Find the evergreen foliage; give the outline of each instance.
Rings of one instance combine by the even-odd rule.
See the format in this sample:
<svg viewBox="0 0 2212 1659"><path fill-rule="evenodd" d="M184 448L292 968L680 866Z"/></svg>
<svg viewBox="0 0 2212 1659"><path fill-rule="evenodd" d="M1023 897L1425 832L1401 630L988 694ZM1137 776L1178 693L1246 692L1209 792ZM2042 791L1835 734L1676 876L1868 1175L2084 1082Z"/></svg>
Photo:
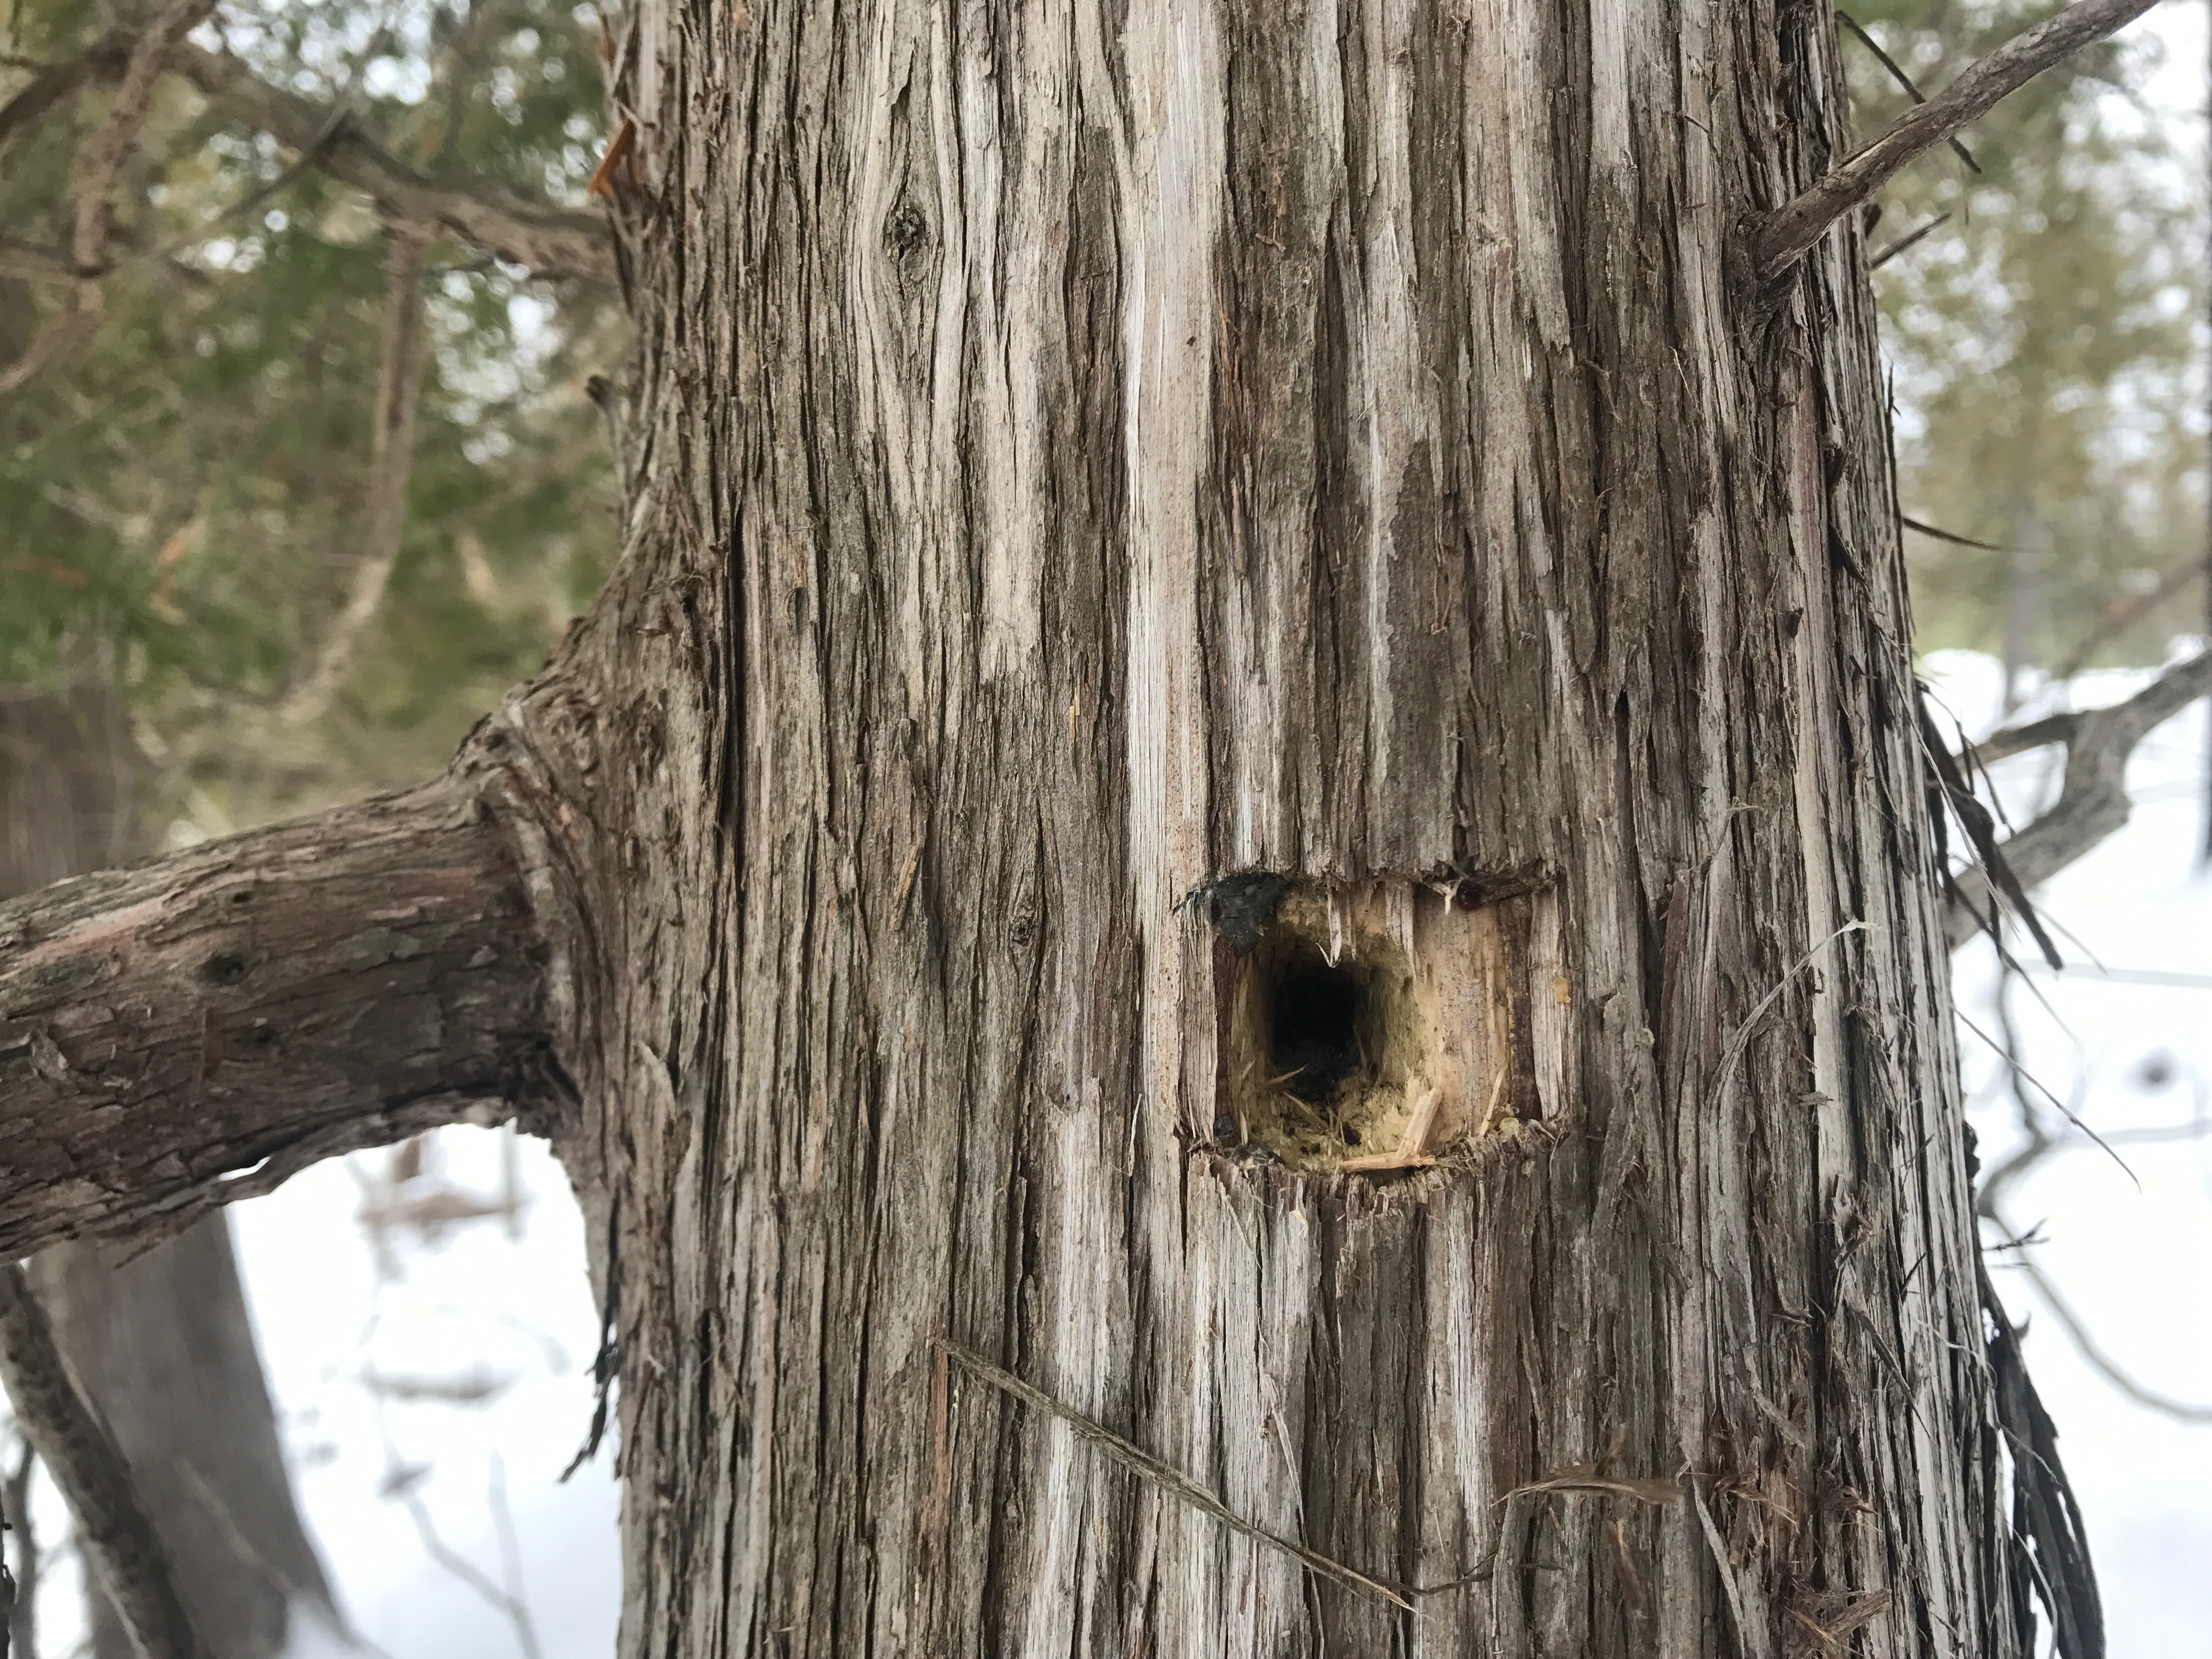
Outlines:
<svg viewBox="0 0 2212 1659"><path fill-rule="evenodd" d="M581 281L542 282L451 238L430 247L426 353L401 552L370 630L327 714L301 725L278 711L335 623L356 566L385 327L384 228L374 204L224 112L172 72L118 179L99 326L0 402L0 681L46 684L102 671L120 676L173 800L214 830L428 775L505 687L526 678L599 580L614 543L613 492L605 434L581 384L621 350L619 307L612 293ZM590 9L534 0L442 5L233 0L191 38L367 130L392 154L433 179L471 178L577 208L601 142L598 26ZM0 368L69 308L71 158L112 101L111 77L1 138ZM97 44L112 16L87 0L15 0L0 100Z"/></svg>

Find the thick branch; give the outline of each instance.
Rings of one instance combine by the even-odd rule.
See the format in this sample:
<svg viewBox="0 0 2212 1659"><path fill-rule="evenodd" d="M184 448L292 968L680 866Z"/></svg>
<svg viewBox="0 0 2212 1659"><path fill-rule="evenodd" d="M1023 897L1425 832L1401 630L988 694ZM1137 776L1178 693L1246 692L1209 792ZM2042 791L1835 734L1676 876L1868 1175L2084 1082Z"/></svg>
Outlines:
<svg viewBox="0 0 2212 1659"><path fill-rule="evenodd" d="M207 1651L195 1634L181 1599L171 1559L142 1502L121 1453L63 1359L49 1321L20 1263L0 1264L0 1370L20 1431L62 1491L75 1519L80 1548L143 1659L198 1659Z"/></svg>
<svg viewBox="0 0 2212 1659"><path fill-rule="evenodd" d="M2125 766L2134 750L2152 730L2200 697L2212 694L2212 649L2168 669L2136 695L2112 707L2080 714L2056 715L1995 734L1975 747L1979 759L1988 762L2055 741L2067 744L2067 766L2060 799L2050 811L2002 843L2005 858L2022 886L2032 888L2055 875L2124 826L2131 807L2125 788ZM1974 912L1990 915L1990 897L1986 876L1977 867L1959 873L1956 896L1948 907L1945 926L1954 949L1972 937L1980 925Z"/></svg>
<svg viewBox="0 0 2212 1659"><path fill-rule="evenodd" d="M2118 30L2150 9L2156 0L2077 0L2076 3L2012 40L1964 71L1938 96L1908 110L1827 174L1759 224L1750 238L1754 270L1761 280L1775 278L1812 248L1829 228L1926 150L1947 140L2035 76Z"/></svg>
<svg viewBox="0 0 2212 1659"><path fill-rule="evenodd" d="M307 1164L488 1110L535 1110L554 1100L560 1074L550 1058L543 950L516 855L474 782L452 775L414 791L196 848L144 866L79 878L0 906L0 1252L19 1256L76 1234L129 1236L175 1231L216 1205L270 1189Z"/></svg>
<svg viewBox="0 0 2212 1659"><path fill-rule="evenodd" d="M611 282L617 272L608 228L600 217L529 202L483 183L426 179L345 119L333 120L331 110L261 80L236 58L187 45L173 55L170 64L230 117L262 128L292 149L314 151L315 164L332 176L374 197L393 220L435 226L540 276L577 276Z"/></svg>

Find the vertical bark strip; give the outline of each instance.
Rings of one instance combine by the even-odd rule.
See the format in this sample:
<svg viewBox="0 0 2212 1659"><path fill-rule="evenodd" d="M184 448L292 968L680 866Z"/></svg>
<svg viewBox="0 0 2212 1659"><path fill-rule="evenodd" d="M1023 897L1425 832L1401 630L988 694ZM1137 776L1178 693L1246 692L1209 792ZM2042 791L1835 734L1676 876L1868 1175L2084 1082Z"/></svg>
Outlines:
<svg viewBox="0 0 2212 1659"><path fill-rule="evenodd" d="M614 96L638 133L614 206L640 326L626 568L566 659L605 703L544 690L527 710L539 748L615 813L570 858L592 933L575 1072L603 1114L565 1147L604 1230L623 1367L626 1654L1793 1654L1836 1628L1875 1656L2017 1653L1913 714L1904 580L1863 249L1853 234L1822 243L1782 297L1730 291L1730 240L1847 151L1832 33L1820 7L1619 0L763 4L752 12L643 0L623 20ZM1192 890L1242 869L1335 887L1506 892L1512 1108L1431 1169L1370 1178L1231 1158L1215 1135L1221 951ZM1242 1517L1377 1580L1435 1587L1414 1614L1339 1589L1097 1458L939 1358L936 1338L975 1352L1215 1492ZM1682 1485L1672 1504L1536 1484L1565 1468Z"/></svg>

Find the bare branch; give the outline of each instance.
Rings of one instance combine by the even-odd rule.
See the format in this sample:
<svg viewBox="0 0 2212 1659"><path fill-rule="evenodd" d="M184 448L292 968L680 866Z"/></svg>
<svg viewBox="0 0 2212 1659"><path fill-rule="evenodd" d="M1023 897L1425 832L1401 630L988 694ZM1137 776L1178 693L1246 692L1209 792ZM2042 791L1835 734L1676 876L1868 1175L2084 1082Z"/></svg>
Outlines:
<svg viewBox="0 0 2212 1659"><path fill-rule="evenodd" d="M313 668L284 706L283 717L297 724L311 720L324 712L350 667L381 600L404 544L423 356L424 276L430 234L416 225L397 224L387 229L385 349L374 416L371 462L364 534L347 604L336 621Z"/></svg>
<svg viewBox="0 0 2212 1659"><path fill-rule="evenodd" d="M15 390L94 330L103 306L100 276L113 216L113 181L149 114L166 59L185 35L213 11L215 0L170 0L150 28L136 39L123 63L122 79L106 121L80 146L72 163L68 189L75 210L70 257L79 279L72 307L52 319L0 378L0 396Z"/></svg>
<svg viewBox="0 0 2212 1659"><path fill-rule="evenodd" d="M2034 76L2118 29L2148 10L2156 0L2076 0L2076 3L2017 36L1965 70L1939 95L1907 111L1828 173L1757 226L1749 239L1753 271L1760 281L1772 280L1809 251L1832 226L1927 149L1948 139Z"/></svg>
<svg viewBox="0 0 2212 1659"><path fill-rule="evenodd" d="M512 1593L490 1579L444 1542L418 1494L409 1486L398 1493L429 1558L507 1618L514 1631L524 1659L538 1659L541 1652L526 1606ZM503 1506L503 1492L497 1501Z"/></svg>
<svg viewBox="0 0 2212 1659"><path fill-rule="evenodd" d="M112 33L76 58L43 70L0 110L0 146L4 146L12 133L38 119L48 110L66 100L92 80L119 74L131 50L128 40L119 33Z"/></svg>
<svg viewBox="0 0 2212 1659"><path fill-rule="evenodd" d="M295 151L314 151L320 169L373 197L392 221L437 227L501 259L523 265L539 276L575 276L611 283L617 272L605 222L595 214L573 212L529 201L483 182L427 179L383 149L353 123L308 100L261 80L234 58L185 46L173 58L173 66L229 117L261 128Z"/></svg>
<svg viewBox="0 0 2212 1659"><path fill-rule="evenodd" d="M76 210L71 252L79 270L88 275L102 266L113 209L112 192L115 176L151 111L155 92L170 52L214 9L214 0L171 0L148 30L132 46L106 120L80 149L72 166L69 190Z"/></svg>
<svg viewBox="0 0 2212 1659"><path fill-rule="evenodd" d="M2126 763L2135 749L2151 731L2199 698L2212 693L2212 648L2168 669L2136 695L2112 707L2076 714L2057 715L1998 734L1975 746L1976 757L1985 762L2049 742L2064 742L2069 753L2060 800L2047 812L2001 844L2004 858L2023 887L2037 886L2085 854L2126 824L2131 809L2124 785ZM1960 946L1977 931L1976 909L1987 911L1990 892L1984 872L1972 867L1958 874L1955 894L1947 906L1946 929L1952 947Z"/></svg>
<svg viewBox="0 0 2212 1659"><path fill-rule="evenodd" d="M2154 1413L2186 1424L2212 1424L2212 1406L2177 1399L2145 1386L2105 1352L2084 1322L2044 1271L2023 1249L2019 1253L2014 1264L2026 1277L2082 1359L2129 1399ZM1985 1212L2002 1229L2003 1218L1992 1209Z"/></svg>
<svg viewBox="0 0 2212 1659"><path fill-rule="evenodd" d="M562 210L477 180L426 178L380 145L343 113L262 80L235 58L184 43L169 54L168 64L231 119L260 128L331 176L373 197L392 220L435 226L498 258L522 265L540 277L573 276L611 283L618 274L606 222L596 214ZM92 82L125 73L134 37L118 29L76 59L40 75L0 112L0 142Z"/></svg>
<svg viewBox="0 0 2212 1659"><path fill-rule="evenodd" d="M1971 744L1972 760L1978 769L2034 749L2070 741L2078 729L2082 716L2079 713L2069 712L2053 714L2001 730Z"/></svg>
<svg viewBox="0 0 2212 1659"><path fill-rule="evenodd" d="M566 1081L548 1054L546 972L521 854L490 809L501 782L459 771L413 791L183 852L140 867L78 878L0 905L0 1139L8 1146L9 1181L0 1188L0 1252L18 1256L77 1234L143 1237L176 1231L218 1205L268 1190L317 1158L395 1140L447 1121L521 1111L543 1121L559 1108Z"/></svg>
<svg viewBox="0 0 2212 1659"><path fill-rule="evenodd" d="M2208 568L2204 562L2193 560L2170 571L2149 592L2141 594L2120 609L2111 613L2077 645L2071 658L2054 672L2053 678L2063 681L2075 678L2102 645L2206 576Z"/></svg>
<svg viewBox="0 0 2212 1659"><path fill-rule="evenodd" d="M84 1555L143 1659L200 1659L205 1653L185 1613L169 1556L140 1499L123 1456L63 1359L46 1313L19 1262L0 1265L0 1370L20 1429L70 1503Z"/></svg>
<svg viewBox="0 0 2212 1659"><path fill-rule="evenodd" d="M1847 13L1838 10L1836 17L1868 51L1916 104L1924 104L1929 100L1908 73L1893 58L1873 35ZM1954 137L1946 141L1955 155L1972 172L1978 174L1983 172L1978 162L1964 144Z"/></svg>
<svg viewBox="0 0 2212 1659"><path fill-rule="evenodd" d="M33 281L74 281L76 275L65 250L0 235L0 275Z"/></svg>

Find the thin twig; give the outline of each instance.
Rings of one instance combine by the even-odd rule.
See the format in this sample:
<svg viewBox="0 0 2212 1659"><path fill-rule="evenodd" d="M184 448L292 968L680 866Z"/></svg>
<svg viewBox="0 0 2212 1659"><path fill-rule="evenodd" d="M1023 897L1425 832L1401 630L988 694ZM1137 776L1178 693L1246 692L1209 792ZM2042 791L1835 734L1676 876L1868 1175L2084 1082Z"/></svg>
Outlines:
<svg viewBox="0 0 2212 1659"><path fill-rule="evenodd" d="M2106 617L2103 623L2083 638L2070 658L2052 673L2053 679L2061 682L2071 680L2087 666L2089 659L2103 645L2168 600L2178 596L2207 575L2205 562L2193 560L2166 574L2154 587Z"/></svg>
<svg viewBox="0 0 2212 1659"><path fill-rule="evenodd" d="M487 1496L501 1557L507 1595L519 1623L528 1626L527 1599L523 1580L520 1543L505 1492L503 1459L495 1452L490 1456ZM528 1644L535 1649L534 1631Z"/></svg>
<svg viewBox="0 0 2212 1659"><path fill-rule="evenodd" d="M2035 742L2065 741L2068 758L2060 799L2051 809L2002 843L2002 858L2022 888L2039 886L2127 824L2132 806L2124 785L2127 763L2136 747L2157 726L2212 691L2212 649L2166 670L2135 696L2106 708L2049 719L2010 734L2001 732L1977 747L1984 757L2014 752ZM1947 935L1955 949L1976 932L1974 910L1988 900L1988 874L1979 868L1960 872L1946 915Z"/></svg>
<svg viewBox="0 0 2212 1659"><path fill-rule="evenodd" d="M413 1521L428 1555L510 1620L525 1659L540 1659L540 1651L526 1607L444 1543L420 1497L411 1488L401 1492L400 1498Z"/></svg>
<svg viewBox="0 0 2212 1659"><path fill-rule="evenodd" d="M17 1426L65 1496L76 1522L81 1551L143 1659L200 1659L204 1653L186 1613L169 1557L137 1492L121 1453L62 1357L47 1316L19 1263L0 1265L0 1375L15 1410Z"/></svg>
<svg viewBox="0 0 2212 1659"><path fill-rule="evenodd" d="M422 227L396 223L387 231L385 351L375 408L365 532L348 603L334 623L313 667L283 707L284 718L302 724L322 714L343 682L378 611L404 541L408 489L412 470L415 430L423 362L425 268L431 233Z"/></svg>
<svg viewBox="0 0 2212 1659"><path fill-rule="evenodd" d="M1936 215L1911 232L1886 245L1869 257L1869 270L1877 270L1909 250L1951 219L1951 214L1946 212Z"/></svg>
<svg viewBox="0 0 2212 1659"><path fill-rule="evenodd" d="M2001 1058L2015 1080L2026 1082L2045 1097L2080 1133L2105 1152L2141 1192L2142 1184L2127 1163L2105 1139L2092 1129L2051 1090L2031 1073L2006 1045L1999 1042L1962 1012L1954 1010L1957 1019Z"/></svg>
<svg viewBox="0 0 2212 1659"><path fill-rule="evenodd" d="M1868 50L1917 104L1924 104L1929 100L1910 76L1867 30L1848 14L1838 11L1836 17ZM1963 143L1954 135L1947 140L1949 148L1972 172L1979 174L1982 171L1977 161Z"/></svg>
<svg viewBox="0 0 2212 1659"><path fill-rule="evenodd" d="M1064 1424L1081 1443L1186 1504L1218 1519L1233 1531L1294 1558L1316 1574L1412 1612L1415 1591L1371 1577L1243 1519L1208 1491L1193 1482L1178 1471L1018 1377L968 1350L939 1338L933 1344L963 1370Z"/></svg>
<svg viewBox="0 0 2212 1659"><path fill-rule="evenodd" d="M1899 521L1903 527L1921 535L1952 544L1987 551L2008 553L2017 550L2010 547L1982 541L1945 530L1900 514Z"/></svg>
<svg viewBox="0 0 2212 1659"><path fill-rule="evenodd" d="M1962 129L2026 82L2115 32L2149 9L2154 0L2076 0L2076 3L2011 40L1963 71L1942 94L1905 112L1870 141L1758 226L1749 240L1752 265L1759 281L1772 281L1810 250L1828 229L1919 155Z"/></svg>
<svg viewBox="0 0 2212 1659"><path fill-rule="evenodd" d="M2023 1249L2014 1263L2025 1276L2084 1361L2134 1402L2172 1419L2189 1424L2212 1424L2212 1406L2179 1400L2144 1386L2105 1352L2087 1327L2045 1272ZM1992 1210L1990 1217L2001 1229L2009 1231L2002 1218Z"/></svg>

